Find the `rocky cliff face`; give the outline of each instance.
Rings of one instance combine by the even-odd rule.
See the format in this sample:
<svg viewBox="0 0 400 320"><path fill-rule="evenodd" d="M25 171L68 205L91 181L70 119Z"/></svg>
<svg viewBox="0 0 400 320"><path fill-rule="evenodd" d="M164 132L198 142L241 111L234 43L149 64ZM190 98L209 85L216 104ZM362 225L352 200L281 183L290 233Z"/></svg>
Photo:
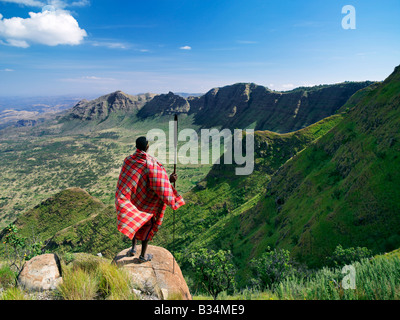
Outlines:
<svg viewBox="0 0 400 320"><path fill-rule="evenodd" d="M167 94L162 94L156 96L150 101L139 111L138 116L141 118L145 118L153 116L171 115L177 113L183 113L187 114L190 110L190 105L188 100L182 97L171 92Z"/></svg>
<svg viewBox="0 0 400 320"><path fill-rule="evenodd" d="M91 101L83 100L76 104L67 115L67 119L96 120L105 120L110 114L115 112L132 113L139 111L144 105L152 99L155 95L150 93L134 96L126 94L121 91L116 91L116 92L103 96Z"/></svg>
<svg viewBox="0 0 400 320"><path fill-rule="evenodd" d="M192 110L195 114L196 122L201 125L216 126L220 125L231 129L251 127L257 130L268 130L281 133L298 130L307 126L335 113L354 93L370 84L370 82L362 82L358 83L349 83L309 88L301 88L288 92L278 92L272 91L265 87L252 84L239 84L211 90L205 95L199 98L194 98L191 102Z"/></svg>
<svg viewBox="0 0 400 320"><path fill-rule="evenodd" d="M175 95L171 92L166 95L157 96L140 110L139 115L143 118L162 115L169 115L175 113L194 115L195 123L205 127L245 128L249 127L258 130L268 130L281 133L293 131L303 128L335 113L355 92L372 84L371 82L350 82L333 85L320 86L309 88L300 88L287 92L278 92L272 91L265 87L250 83L240 83L220 88L215 88L200 97L191 97L185 98Z"/></svg>

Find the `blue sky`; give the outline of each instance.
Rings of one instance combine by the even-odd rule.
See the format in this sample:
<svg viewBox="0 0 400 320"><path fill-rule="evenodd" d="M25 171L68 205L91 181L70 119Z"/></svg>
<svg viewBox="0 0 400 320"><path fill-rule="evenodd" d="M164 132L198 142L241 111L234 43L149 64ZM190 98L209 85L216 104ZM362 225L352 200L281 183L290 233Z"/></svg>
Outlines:
<svg viewBox="0 0 400 320"><path fill-rule="evenodd" d="M169 91L195 93L206 92L211 88L241 82L252 82L277 90L288 90L296 87L347 81L384 80L400 62L400 0L273 0L229 0L225 1L195 0L122 1L100 0L0 0L0 96L77 94L88 95L104 94L119 90L132 94L147 92L164 93ZM356 29L342 29L342 7L352 5L356 10Z"/></svg>

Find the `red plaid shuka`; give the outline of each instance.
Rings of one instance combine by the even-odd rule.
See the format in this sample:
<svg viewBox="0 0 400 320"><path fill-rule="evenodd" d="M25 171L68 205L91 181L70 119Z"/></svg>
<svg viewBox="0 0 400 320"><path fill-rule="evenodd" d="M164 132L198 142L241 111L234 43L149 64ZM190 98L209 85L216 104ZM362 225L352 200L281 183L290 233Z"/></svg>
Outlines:
<svg viewBox="0 0 400 320"><path fill-rule="evenodd" d="M135 153L125 159L122 167L117 186L115 197L115 203L118 219L118 230L131 239L135 238L139 240L151 240L161 225L167 205L174 210L185 204L184 200L177 192L171 184L168 176L163 165L158 162L157 159L142 151L137 149Z"/></svg>

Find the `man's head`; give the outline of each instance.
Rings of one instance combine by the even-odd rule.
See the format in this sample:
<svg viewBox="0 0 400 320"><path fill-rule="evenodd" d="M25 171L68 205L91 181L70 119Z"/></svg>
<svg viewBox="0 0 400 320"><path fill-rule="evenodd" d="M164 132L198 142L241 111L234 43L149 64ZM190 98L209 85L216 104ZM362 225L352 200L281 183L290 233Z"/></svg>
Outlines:
<svg viewBox="0 0 400 320"><path fill-rule="evenodd" d="M146 152L148 150L149 144L147 138L144 136L142 136L136 139L136 148L142 151Z"/></svg>

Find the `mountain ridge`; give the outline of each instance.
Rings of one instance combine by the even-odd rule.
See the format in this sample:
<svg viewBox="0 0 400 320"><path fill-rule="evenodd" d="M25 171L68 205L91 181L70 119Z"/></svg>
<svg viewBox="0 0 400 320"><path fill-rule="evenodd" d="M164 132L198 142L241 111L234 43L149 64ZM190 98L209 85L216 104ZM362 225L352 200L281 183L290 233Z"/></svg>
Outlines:
<svg viewBox="0 0 400 320"><path fill-rule="evenodd" d="M193 116L194 124L203 127L220 127L232 129L237 128L252 128L256 130L267 130L282 133L295 131L310 125L337 112L354 93L374 83L366 80L365 82L348 82L330 85L322 85L311 87L302 87L286 92L273 91L266 87L251 83L238 83L221 87L213 88L203 95L186 97L170 92L166 94L150 94L131 96L119 91L91 101L82 100L66 115L66 119L94 120L103 121L114 112L124 112L130 114L139 121L175 114Z"/></svg>
<svg viewBox="0 0 400 320"><path fill-rule="evenodd" d="M119 90L112 93L105 95L93 100L89 101L85 99L77 103L64 117L65 120L77 119L82 120L98 120L102 121L106 120L111 113L118 112L130 113L139 111L147 102L152 100L155 95L156 94L148 93L131 96Z"/></svg>

